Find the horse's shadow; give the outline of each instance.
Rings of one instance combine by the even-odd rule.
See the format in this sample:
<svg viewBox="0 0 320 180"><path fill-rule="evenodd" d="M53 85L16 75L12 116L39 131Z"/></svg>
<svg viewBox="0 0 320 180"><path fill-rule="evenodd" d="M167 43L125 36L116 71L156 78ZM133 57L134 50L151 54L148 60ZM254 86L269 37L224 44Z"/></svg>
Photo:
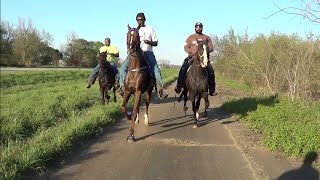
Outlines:
<svg viewBox="0 0 320 180"><path fill-rule="evenodd" d="M172 118L164 119L154 122L150 122L149 126L160 126L166 129L161 130L157 132L154 132L138 138L136 138L136 141L144 140L145 139L152 136L164 133L170 131L185 127L193 124L194 119L193 114L194 113L190 113L185 116L181 116ZM199 123L199 128L201 128L211 123L218 122L230 117L231 115L228 114L221 110L221 108L208 108L207 112L208 116L204 118L202 117L200 118ZM184 118L187 120L183 121L178 121L182 118ZM228 122L231 123L233 122Z"/></svg>

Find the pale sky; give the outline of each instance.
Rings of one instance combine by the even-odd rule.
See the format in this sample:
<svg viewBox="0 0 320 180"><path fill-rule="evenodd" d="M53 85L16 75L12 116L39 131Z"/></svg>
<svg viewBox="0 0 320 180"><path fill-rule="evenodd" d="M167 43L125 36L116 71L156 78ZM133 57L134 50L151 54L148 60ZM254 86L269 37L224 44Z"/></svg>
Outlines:
<svg viewBox="0 0 320 180"><path fill-rule="evenodd" d="M1 21L7 21L13 25L18 25L18 17L27 19L31 18L34 26L39 30L43 29L52 35L54 39L52 43L53 47L59 49L61 45L66 44L66 35L72 31L77 33L79 37L91 41L103 41L105 37L111 38L112 44L118 47L120 51L120 57L125 60L126 54L126 35L128 22L131 26L136 26L135 18L137 13L144 12L147 20L145 25L150 25L155 29L159 41L158 46L154 48L155 55L158 60L162 59L166 59L175 64L181 64L186 55L183 49L184 43L187 37L194 32L194 24L199 21L203 23L204 27L203 32L208 35L216 35L221 36L227 33L229 28L233 27L237 33L241 34L248 28L249 37L253 37L259 33L268 34L273 30L288 34L297 33L302 36L311 31L316 34L320 35L320 25L312 23L297 16L280 13L275 15L268 19L264 19L277 10L273 2L285 7L295 5L300 5L291 0L246 0L238 1L227 0L223 1L205 0L199 0L195 1L187 0L139 0L135 1L123 0L110 1L104 0L41 0L1 0Z"/></svg>

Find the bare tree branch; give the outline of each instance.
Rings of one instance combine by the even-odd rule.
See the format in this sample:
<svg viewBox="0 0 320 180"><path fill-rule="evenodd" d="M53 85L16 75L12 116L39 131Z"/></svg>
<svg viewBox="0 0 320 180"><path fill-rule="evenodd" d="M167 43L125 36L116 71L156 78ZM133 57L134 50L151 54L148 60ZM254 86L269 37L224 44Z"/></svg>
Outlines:
<svg viewBox="0 0 320 180"><path fill-rule="evenodd" d="M309 20L309 21L320 24L320 0L312 1L308 3L304 0L299 0L302 2L303 6L304 7L297 7L291 6L282 8L274 2L273 3L279 10L273 13L264 19L268 19L277 14L283 12L287 14L299 16Z"/></svg>

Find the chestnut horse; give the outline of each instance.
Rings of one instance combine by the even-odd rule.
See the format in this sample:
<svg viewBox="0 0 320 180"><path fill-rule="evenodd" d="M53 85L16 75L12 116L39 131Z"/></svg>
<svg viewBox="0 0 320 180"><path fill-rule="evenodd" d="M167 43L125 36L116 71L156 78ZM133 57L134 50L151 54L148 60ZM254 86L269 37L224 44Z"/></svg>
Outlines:
<svg viewBox="0 0 320 180"><path fill-rule="evenodd" d="M106 100L107 104L109 103L110 95L109 97L108 92L113 86L114 102L116 102L116 93L115 80L115 76L112 70L111 64L107 61L106 60L106 56L107 56L106 52L101 52L103 53L99 53L98 61L100 66L99 74L98 75L99 79L99 83L101 95L101 101L104 106Z"/></svg>
<svg viewBox="0 0 320 180"><path fill-rule="evenodd" d="M145 116L144 114L145 120L145 124L149 124L148 115L148 108L151 100L151 96L155 80L155 79L150 77L149 73L149 69L148 62L144 59L142 51L140 47L140 38L138 29L132 28L128 25L127 39L128 61L129 59L128 71L124 81L123 92L124 92L123 101L121 108L127 119L132 121L132 125L130 129L130 132L127 138L127 142L135 142L134 131L134 124L139 122L138 116L140 103L141 99L141 95L147 91L146 101ZM134 105L132 113L128 113L127 108L127 103L131 95L134 95Z"/></svg>
<svg viewBox="0 0 320 180"><path fill-rule="evenodd" d="M192 65L189 68L186 76L185 85L184 89L179 99L180 102L181 97L184 96L184 111L186 111L187 110L186 103L188 99L188 91L189 93L189 99L191 100L192 104L192 108L194 115L194 123L193 128L196 128L200 126L198 121L200 116L198 112L200 104L201 98L203 98L205 102L205 108L203 117L207 117L207 110L210 104L208 97L208 74L205 68L207 67L208 60L209 56L208 51L208 47L206 43L202 41L197 41L198 46L197 49L196 56L194 57Z"/></svg>

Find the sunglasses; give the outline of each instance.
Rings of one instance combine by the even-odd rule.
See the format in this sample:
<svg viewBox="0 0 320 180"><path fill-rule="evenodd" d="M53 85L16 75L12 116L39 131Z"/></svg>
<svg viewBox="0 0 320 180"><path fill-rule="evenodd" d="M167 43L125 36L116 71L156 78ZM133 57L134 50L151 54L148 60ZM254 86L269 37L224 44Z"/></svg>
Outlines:
<svg viewBox="0 0 320 180"><path fill-rule="evenodd" d="M200 25L196 25L195 28L200 27L198 28L202 28L204 27Z"/></svg>
<svg viewBox="0 0 320 180"><path fill-rule="evenodd" d="M136 19L136 21L143 21L143 19Z"/></svg>

